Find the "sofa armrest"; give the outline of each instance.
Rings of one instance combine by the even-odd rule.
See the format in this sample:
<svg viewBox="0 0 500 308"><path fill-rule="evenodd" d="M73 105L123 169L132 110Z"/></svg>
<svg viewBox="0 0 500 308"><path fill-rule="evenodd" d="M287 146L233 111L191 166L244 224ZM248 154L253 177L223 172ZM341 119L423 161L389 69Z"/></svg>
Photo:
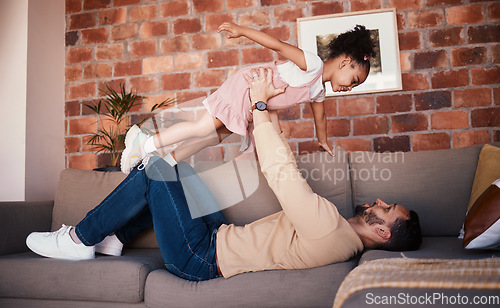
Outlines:
<svg viewBox="0 0 500 308"><path fill-rule="evenodd" d="M0 255L3 255L27 251L28 249L25 243L26 238L32 231L50 231L52 218L53 201L47 201L25 202L0 202L0 232L2 239L0 242Z"/></svg>

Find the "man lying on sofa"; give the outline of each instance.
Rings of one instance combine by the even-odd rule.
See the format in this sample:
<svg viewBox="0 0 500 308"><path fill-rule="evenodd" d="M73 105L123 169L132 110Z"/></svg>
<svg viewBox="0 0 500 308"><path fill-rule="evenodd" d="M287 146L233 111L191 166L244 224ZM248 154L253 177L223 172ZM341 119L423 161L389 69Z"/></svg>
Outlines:
<svg viewBox="0 0 500 308"><path fill-rule="evenodd" d="M168 271L184 279L199 281L223 276L227 278L240 273L278 269L301 269L321 266L347 260L363 250L373 248L395 250L416 250L422 242L417 214L398 204L388 205L379 199L370 205L358 206L354 217L347 220L340 216L335 205L313 192L299 172L295 159L278 125L274 126L264 103L270 98L281 93L285 89L275 89L272 83L272 72L261 69L259 73L253 72L253 78L248 77L253 113L255 143L261 169L282 207L281 211L244 226L228 225L221 212L193 219L190 214L178 173L178 168L191 168L185 163L172 167L161 158L152 157L145 170L135 169L95 208L75 227L65 226L54 232L30 234L26 241L29 248L39 255L54 258L78 260L94 258L96 251L120 256L122 246L133 237L153 224L155 233L165 265ZM207 188L199 186L199 193L206 193Z"/></svg>

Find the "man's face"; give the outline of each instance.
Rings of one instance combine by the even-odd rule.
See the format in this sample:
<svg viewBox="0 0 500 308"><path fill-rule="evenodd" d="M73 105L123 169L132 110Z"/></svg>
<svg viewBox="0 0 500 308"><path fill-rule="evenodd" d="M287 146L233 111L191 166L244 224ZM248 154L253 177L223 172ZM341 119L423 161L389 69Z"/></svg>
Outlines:
<svg viewBox="0 0 500 308"><path fill-rule="evenodd" d="M365 205L361 206L356 206L355 211L355 216L360 216L364 220L367 225L371 225L378 224L382 225L391 226L399 217L405 220L409 220L409 210L402 206L398 204L388 204L381 200L382 199L378 199L371 204L366 203Z"/></svg>

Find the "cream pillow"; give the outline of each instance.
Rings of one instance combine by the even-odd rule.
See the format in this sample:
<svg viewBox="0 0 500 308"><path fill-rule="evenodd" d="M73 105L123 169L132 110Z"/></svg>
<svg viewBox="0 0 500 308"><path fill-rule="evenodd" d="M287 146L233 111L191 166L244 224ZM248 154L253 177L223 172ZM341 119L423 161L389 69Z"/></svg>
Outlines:
<svg viewBox="0 0 500 308"><path fill-rule="evenodd" d="M479 157L478 164L475 175L468 207L468 212L478 198L496 179L500 178L500 148L487 144L482 147Z"/></svg>

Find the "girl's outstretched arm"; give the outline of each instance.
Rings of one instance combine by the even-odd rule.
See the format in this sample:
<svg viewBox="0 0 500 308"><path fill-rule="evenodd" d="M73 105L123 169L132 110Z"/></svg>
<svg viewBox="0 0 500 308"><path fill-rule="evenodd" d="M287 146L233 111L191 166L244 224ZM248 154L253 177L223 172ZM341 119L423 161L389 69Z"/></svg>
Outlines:
<svg viewBox="0 0 500 308"><path fill-rule="evenodd" d="M317 137L321 147L326 151L332 156L335 156L331 150L327 142L327 125L326 114L324 108L324 102L311 102L311 106L313 114Z"/></svg>
<svg viewBox="0 0 500 308"><path fill-rule="evenodd" d="M218 32L227 31L227 38L237 38L243 36L259 44L276 52L280 55L293 62L302 70L306 70L307 67L303 51L297 47L281 41L274 37L265 33L248 27L240 26L230 22L225 22L218 27Z"/></svg>

